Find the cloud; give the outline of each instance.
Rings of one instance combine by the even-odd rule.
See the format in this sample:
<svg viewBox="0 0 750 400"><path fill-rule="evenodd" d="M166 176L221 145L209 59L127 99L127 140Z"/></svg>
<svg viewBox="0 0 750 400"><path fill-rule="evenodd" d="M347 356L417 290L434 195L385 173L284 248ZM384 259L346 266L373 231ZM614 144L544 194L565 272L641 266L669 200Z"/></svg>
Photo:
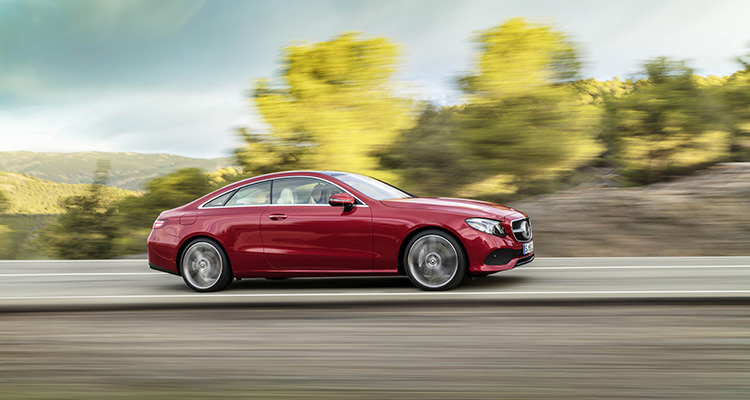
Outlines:
<svg viewBox="0 0 750 400"><path fill-rule="evenodd" d="M0 0L0 96L24 97L33 94L43 87L73 84L71 77L87 78L104 72L101 67L117 67L117 48L138 45L169 34L181 28L203 8L206 0L161 0L157 1L141 0L68 0L58 1L34 0Z"/></svg>
<svg viewBox="0 0 750 400"><path fill-rule="evenodd" d="M144 39L164 35L174 31L181 27L205 6L206 0L161 0L157 1L145 0L60 0L52 2L47 0L5 0L0 3L0 42L6 46L31 42L37 43L41 41L56 42L72 40L88 42L115 38Z"/></svg>
<svg viewBox="0 0 750 400"><path fill-rule="evenodd" d="M169 153L208 158L229 155L240 143L233 129L240 126L249 126L259 130L264 127L260 119L252 110L248 101L241 93L230 87L209 92L203 91L121 91L80 93L73 101L55 102L6 109L0 116L0 132L4 133L0 150L56 151L60 152L94 150Z"/></svg>

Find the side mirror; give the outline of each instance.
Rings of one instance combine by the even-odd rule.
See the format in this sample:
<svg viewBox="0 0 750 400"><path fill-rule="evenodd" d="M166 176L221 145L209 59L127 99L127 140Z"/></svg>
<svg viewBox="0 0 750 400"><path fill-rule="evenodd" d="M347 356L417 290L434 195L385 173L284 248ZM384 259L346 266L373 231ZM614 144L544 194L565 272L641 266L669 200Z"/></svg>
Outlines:
<svg viewBox="0 0 750 400"><path fill-rule="evenodd" d="M351 211L355 203L355 198L351 194L347 193L338 193L331 196L329 200L329 205L334 206L343 206L345 211Z"/></svg>

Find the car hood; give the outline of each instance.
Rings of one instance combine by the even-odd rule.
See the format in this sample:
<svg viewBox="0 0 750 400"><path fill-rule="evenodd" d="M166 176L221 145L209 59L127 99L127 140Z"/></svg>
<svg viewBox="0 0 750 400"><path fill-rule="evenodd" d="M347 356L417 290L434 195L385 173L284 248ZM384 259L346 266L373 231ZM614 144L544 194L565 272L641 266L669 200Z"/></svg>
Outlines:
<svg viewBox="0 0 750 400"><path fill-rule="evenodd" d="M479 217L513 219L527 217L524 213L509 207L493 203L483 201L452 198L426 198L415 197L409 198L386 200L380 201L387 206L397 208L401 208L452 212L464 214L468 217Z"/></svg>

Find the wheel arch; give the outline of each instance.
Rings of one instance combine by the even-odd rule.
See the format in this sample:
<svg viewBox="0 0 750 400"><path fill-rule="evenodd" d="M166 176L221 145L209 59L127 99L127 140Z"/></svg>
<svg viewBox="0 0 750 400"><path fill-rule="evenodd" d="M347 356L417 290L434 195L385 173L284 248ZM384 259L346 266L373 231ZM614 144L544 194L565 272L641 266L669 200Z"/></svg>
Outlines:
<svg viewBox="0 0 750 400"><path fill-rule="evenodd" d="M182 276L181 270L181 266L182 256L184 252L190 243L197 239L203 238L211 240L220 246L226 257L228 266L232 275L234 275L229 254L226 250L225 246L216 238L208 234L204 233L196 233L185 238L180 244L177 251L175 260L175 264L177 268L177 275Z"/></svg>
<svg viewBox="0 0 750 400"><path fill-rule="evenodd" d="M429 230L436 230L441 231L451 236L458 242L462 249L467 267L467 274L469 270L469 264L468 253L465 245L459 236L454 232L446 227L429 225L427 226L421 226L414 229L407 234L401 242L399 246L398 259L398 275L406 275L405 266L403 260L406 248L410 240L420 233Z"/></svg>

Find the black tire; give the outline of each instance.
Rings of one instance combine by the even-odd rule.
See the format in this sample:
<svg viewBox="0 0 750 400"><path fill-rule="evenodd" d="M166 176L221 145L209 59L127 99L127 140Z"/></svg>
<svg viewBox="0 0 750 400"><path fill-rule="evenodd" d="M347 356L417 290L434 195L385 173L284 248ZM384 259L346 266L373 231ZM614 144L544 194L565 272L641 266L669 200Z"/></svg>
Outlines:
<svg viewBox="0 0 750 400"><path fill-rule="evenodd" d="M212 239L204 238L198 238L190 241L186 246L180 258L180 272L187 286L198 292L211 292L223 290L233 281L233 275L229 260L222 246Z"/></svg>
<svg viewBox="0 0 750 400"><path fill-rule="evenodd" d="M466 274L467 264L466 256L462 246L453 236L443 231L435 229L421 231L408 242L403 258L404 268L408 277L414 285L423 290L430 291L448 290L457 286L462 280Z"/></svg>

